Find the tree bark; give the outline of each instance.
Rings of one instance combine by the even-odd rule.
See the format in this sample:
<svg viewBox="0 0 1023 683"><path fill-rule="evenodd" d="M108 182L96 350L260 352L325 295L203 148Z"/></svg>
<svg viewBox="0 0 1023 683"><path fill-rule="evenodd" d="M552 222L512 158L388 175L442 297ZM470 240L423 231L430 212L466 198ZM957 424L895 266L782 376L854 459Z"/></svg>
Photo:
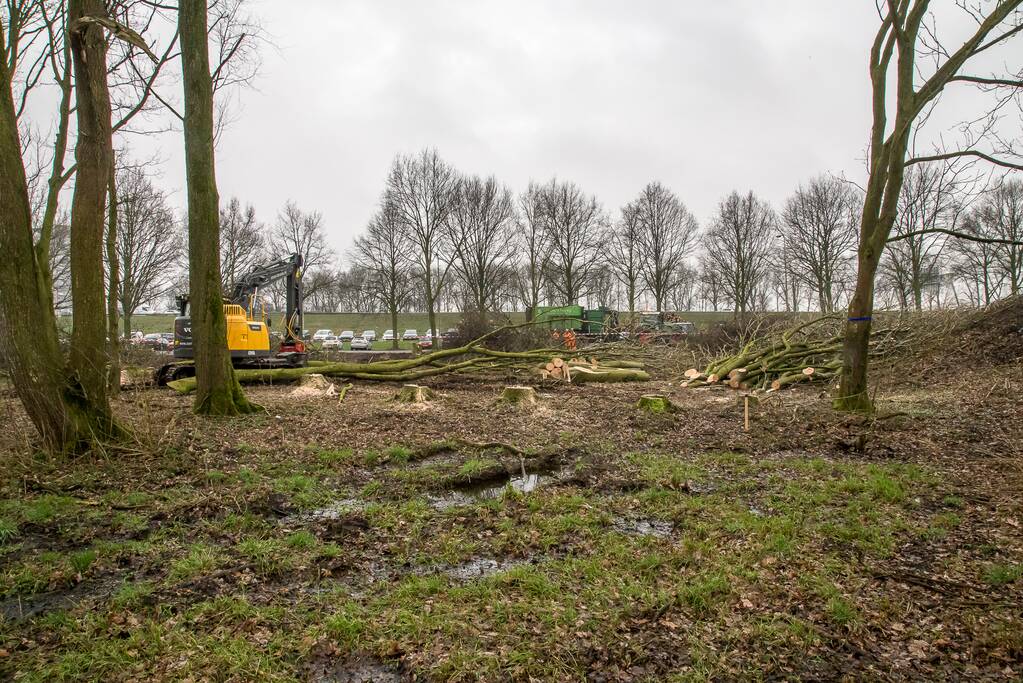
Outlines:
<svg viewBox="0 0 1023 683"><path fill-rule="evenodd" d="M179 4L179 32L181 41L185 107L184 128L188 209L189 265L191 316L197 388L193 409L197 414L227 416L251 412L257 408L249 403L236 379L226 341L226 322L223 308L219 256L219 201L215 177L213 100L212 81L209 66L207 22L207 4L205 0L181 0Z"/></svg>
<svg viewBox="0 0 1023 683"><path fill-rule="evenodd" d="M117 392L120 388L120 337L118 315L119 268L117 250L118 212L115 166L112 156L108 179L108 211L106 245L106 251L108 266L108 279L107 306L110 365L108 377L108 385L111 392Z"/></svg>
<svg viewBox="0 0 1023 683"><path fill-rule="evenodd" d="M392 331L393 331L392 348L394 351L399 349L398 313L397 306L392 305L390 313L391 313Z"/></svg>
<svg viewBox="0 0 1023 683"><path fill-rule="evenodd" d="M70 380L80 393L80 399L98 419L99 436L109 438L118 435L108 398L108 364L110 360L107 341L106 306L103 260L105 218L104 212L112 154L111 108L107 84L106 43L103 29L95 24L84 25L79 22L83 16L107 16L103 0L70 0L68 7L68 25L75 79L76 111L78 134L75 150L77 173L72 203L70 245L71 285L73 308L73 327L69 356Z"/></svg>

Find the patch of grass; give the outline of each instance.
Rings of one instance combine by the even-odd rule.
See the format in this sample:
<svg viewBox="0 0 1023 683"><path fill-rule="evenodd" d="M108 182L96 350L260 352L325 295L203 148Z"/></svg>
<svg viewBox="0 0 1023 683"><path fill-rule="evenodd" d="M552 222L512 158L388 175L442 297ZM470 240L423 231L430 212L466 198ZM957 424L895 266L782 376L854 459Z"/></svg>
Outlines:
<svg viewBox="0 0 1023 683"><path fill-rule="evenodd" d="M682 602L692 610L699 617L707 616L718 602L731 592L731 585L727 576L719 570L699 575L685 585L679 592L679 596Z"/></svg>
<svg viewBox="0 0 1023 683"><path fill-rule="evenodd" d="M216 547L200 544L195 544L190 547L187 555L171 563L168 576L173 580L188 580L213 570L222 562L222 555Z"/></svg>
<svg viewBox="0 0 1023 683"><path fill-rule="evenodd" d="M327 449L318 451L317 456L318 461L325 465L334 465L348 462L354 459L354 451L350 448L342 448L340 449Z"/></svg>
<svg viewBox="0 0 1023 683"><path fill-rule="evenodd" d="M343 650L352 650L356 649L360 637L366 628L361 611L356 604L346 604L338 611L326 617L323 622L324 629L329 636L334 639Z"/></svg>
<svg viewBox="0 0 1023 683"><path fill-rule="evenodd" d="M9 543L17 537L19 532L18 523L6 517L0 517L0 545L5 545Z"/></svg>
<svg viewBox="0 0 1023 683"><path fill-rule="evenodd" d="M293 533L287 537L286 542L289 547L300 550L315 547L317 540L316 536L307 530L301 530Z"/></svg>
<svg viewBox="0 0 1023 683"><path fill-rule="evenodd" d="M312 491L316 485L316 481L313 477L302 474L295 474L283 477L274 480L273 485L274 490L279 492L296 493L308 493Z"/></svg>
<svg viewBox="0 0 1023 683"><path fill-rule="evenodd" d="M1014 582L1023 577L1023 563L1019 564L993 564L988 566L985 570L983 576L983 580L990 585L995 586L1003 586Z"/></svg>
<svg viewBox="0 0 1023 683"><path fill-rule="evenodd" d="M827 600L826 612L830 620L836 624L841 626L848 627L858 622L860 617L858 611L854 605L843 597L836 595Z"/></svg>
<svg viewBox="0 0 1023 683"><path fill-rule="evenodd" d="M269 576L277 576L282 574L294 565L294 557L292 552L282 544L275 540L269 539L247 539L239 543L236 547L240 554L252 562L256 569L262 574Z"/></svg>
<svg viewBox="0 0 1023 683"><path fill-rule="evenodd" d="M401 445L395 445L388 448L385 452L387 459L399 463L407 463L413 458L413 451L405 446Z"/></svg>
<svg viewBox="0 0 1023 683"><path fill-rule="evenodd" d="M956 509L962 509L965 505L963 498L955 495L947 495L942 498L942 503L944 506Z"/></svg>
<svg viewBox="0 0 1023 683"><path fill-rule="evenodd" d="M27 501L21 504L21 514L26 523L44 525L54 521L56 517L69 513L75 506L74 500L70 497L53 495L45 495L30 501Z"/></svg>
<svg viewBox="0 0 1023 683"><path fill-rule="evenodd" d="M701 479L704 475L704 471L691 462L665 454L653 453L640 453L629 456L629 460L638 467L640 479L651 485L672 489L682 488L690 479Z"/></svg>
<svg viewBox="0 0 1023 683"><path fill-rule="evenodd" d="M146 581L127 583L121 586L111 599L112 606L118 609L133 609L142 605L155 590L155 586L152 582Z"/></svg>
<svg viewBox="0 0 1023 683"><path fill-rule="evenodd" d="M97 555L94 550L89 549L77 552L70 555L69 562L72 569L79 574L85 574L97 559Z"/></svg>

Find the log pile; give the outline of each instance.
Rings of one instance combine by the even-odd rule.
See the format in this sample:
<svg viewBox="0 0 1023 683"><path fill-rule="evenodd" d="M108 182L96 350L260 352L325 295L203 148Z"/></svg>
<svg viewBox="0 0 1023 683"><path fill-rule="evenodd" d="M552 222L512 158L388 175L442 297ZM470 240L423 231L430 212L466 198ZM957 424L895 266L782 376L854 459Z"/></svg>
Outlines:
<svg viewBox="0 0 1023 683"><path fill-rule="evenodd" d="M572 383L642 381L650 380L649 374L643 370L643 364L637 361L619 360L605 360L601 362L594 356L587 358L578 357L567 360L555 355L540 367L540 374L543 379L550 379Z"/></svg>
<svg viewBox="0 0 1023 683"><path fill-rule="evenodd" d="M721 386L743 391L760 390L772 392L801 383L809 382L826 384L836 378L841 369L842 338L838 334L818 333L822 322L837 320L835 314L812 320L786 331L777 337L758 338L747 343L739 352L720 357L710 362L705 369L691 368L685 372L683 386L688 387ZM876 356L888 351L899 344L901 329L894 328L875 332L871 338L871 355ZM819 329L817 334L811 334L815 327Z"/></svg>

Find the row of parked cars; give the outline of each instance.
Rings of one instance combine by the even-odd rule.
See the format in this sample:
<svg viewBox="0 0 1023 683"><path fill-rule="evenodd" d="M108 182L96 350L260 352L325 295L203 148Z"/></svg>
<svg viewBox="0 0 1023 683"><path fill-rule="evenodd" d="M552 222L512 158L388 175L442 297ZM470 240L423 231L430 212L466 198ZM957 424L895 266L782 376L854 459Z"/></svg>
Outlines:
<svg viewBox="0 0 1023 683"><path fill-rule="evenodd" d="M312 335L312 342L320 344L322 349L342 349L347 341L351 350L369 350L376 339L376 330L366 330L357 335L353 330L345 330L336 335L330 329L319 329ZM416 329L405 329L401 335L396 337L395 331L391 329L385 330L380 340L386 342L390 342L396 339L416 342L420 348L428 349L432 347L433 330L429 328L424 335L419 335ZM442 339L448 338L457 331L453 328L437 335Z"/></svg>

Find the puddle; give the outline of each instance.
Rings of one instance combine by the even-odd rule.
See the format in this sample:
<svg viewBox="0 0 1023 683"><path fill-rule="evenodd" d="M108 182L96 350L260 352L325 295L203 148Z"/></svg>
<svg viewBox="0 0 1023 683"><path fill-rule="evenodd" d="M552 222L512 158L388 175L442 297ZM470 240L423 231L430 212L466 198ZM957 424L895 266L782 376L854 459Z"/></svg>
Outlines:
<svg viewBox="0 0 1023 683"><path fill-rule="evenodd" d="M330 661L325 657L318 658L308 666L309 680L315 683L396 683L410 679L400 673L398 665L394 664L387 664L375 658L367 656L353 656L340 661Z"/></svg>
<svg viewBox="0 0 1023 683"><path fill-rule="evenodd" d="M442 496L429 496L430 505L439 511L459 506L470 505L500 498L508 487L519 492L528 493L556 479L552 475L533 473L515 475L509 479L498 482L491 481L483 484L463 486Z"/></svg>
<svg viewBox="0 0 1023 683"><path fill-rule="evenodd" d="M618 517L613 520L611 526L613 530L623 534L635 536L650 536L660 538L667 538L672 534L674 527L673 523L659 520L639 518L630 518Z"/></svg>
<svg viewBox="0 0 1023 683"><path fill-rule="evenodd" d="M442 573L453 579L466 582L481 579L527 563L526 559L510 560L497 560L490 558L475 558L461 564L450 566L439 566L429 573Z"/></svg>
<svg viewBox="0 0 1023 683"><path fill-rule="evenodd" d="M305 512L287 516L280 521L284 525L298 523L330 521L336 521L348 517L351 513L363 511L367 505L365 501L353 498L346 498L335 501L328 506Z"/></svg>

